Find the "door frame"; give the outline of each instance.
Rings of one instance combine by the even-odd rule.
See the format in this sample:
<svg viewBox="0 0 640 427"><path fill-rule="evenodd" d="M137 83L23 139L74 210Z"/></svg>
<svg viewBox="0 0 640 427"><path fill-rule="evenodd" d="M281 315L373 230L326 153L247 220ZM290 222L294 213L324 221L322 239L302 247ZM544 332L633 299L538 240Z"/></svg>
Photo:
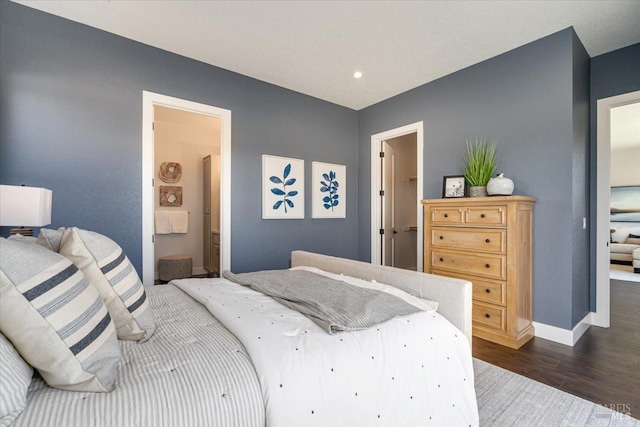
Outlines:
<svg viewBox="0 0 640 427"><path fill-rule="evenodd" d="M380 152L384 152L385 156L381 162L379 157L379 162L381 165L382 176L381 177L381 188L384 192L384 203L380 206L381 218L381 224L380 229L385 229L385 239L380 239L381 243L381 264L395 267L395 233L397 235L395 219L395 175L396 171L395 164L395 152L392 156L391 165L390 194L386 194L389 192L389 188L385 186L385 180L384 176L385 166L385 162L388 161L389 153L387 149L391 151L396 151L386 140L382 140ZM390 203L392 222L394 234L390 237L386 235L386 224L387 219L386 217L387 203ZM386 264L386 245L388 240L394 240L391 244L391 264ZM389 195L391 195L391 200L388 199ZM383 146L386 142L387 146Z"/></svg>
<svg viewBox="0 0 640 427"><path fill-rule="evenodd" d="M591 325L609 328L610 324L610 280L609 276L610 262L610 249L608 244L610 239L610 181L611 159L611 147L610 134L611 130L610 111L613 108L634 103L640 102L640 90L597 100L596 179L596 304L596 310L591 319Z"/></svg>
<svg viewBox="0 0 640 427"><path fill-rule="evenodd" d="M231 270L231 124L231 111L217 107L147 91L143 91L142 144L142 262L143 284L148 287L155 283L154 238L154 190L155 175L154 158L155 151L153 124L154 120L154 106L162 106L215 117L221 120L221 175L220 179L221 195L220 205L221 270Z"/></svg>
<svg viewBox="0 0 640 427"><path fill-rule="evenodd" d="M382 265L381 253L380 230L382 222L379 206L379 200L381 187L380 154L382 141L406 135L412 133L416 133L417 147L417 176L416 191L417 231L417 236L416 271L423 271L423 217L421 200L423 196L423 154L424 150L423 121L417 122L375 134L371 136L371 158L370 162L371 172L371 263Z"/></svg>

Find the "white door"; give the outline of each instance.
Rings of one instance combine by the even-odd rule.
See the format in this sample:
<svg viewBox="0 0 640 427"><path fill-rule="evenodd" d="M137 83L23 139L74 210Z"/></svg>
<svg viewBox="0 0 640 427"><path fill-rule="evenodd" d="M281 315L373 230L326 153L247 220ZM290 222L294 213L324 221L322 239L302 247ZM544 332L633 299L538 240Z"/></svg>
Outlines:
<svg viewBox="0 0 640 427"><path fill-rule="evenodd" d="M381 185L382 189L381 198L382 226L381 245L382 249L381 259L383 260L383 265L388 266L394 266L395 236L397 232L395 228L394 201L394 196L395 154L393 149L386 141L382 141L382 150L381 165L382 171L381 175L382 179Z"/></svg>

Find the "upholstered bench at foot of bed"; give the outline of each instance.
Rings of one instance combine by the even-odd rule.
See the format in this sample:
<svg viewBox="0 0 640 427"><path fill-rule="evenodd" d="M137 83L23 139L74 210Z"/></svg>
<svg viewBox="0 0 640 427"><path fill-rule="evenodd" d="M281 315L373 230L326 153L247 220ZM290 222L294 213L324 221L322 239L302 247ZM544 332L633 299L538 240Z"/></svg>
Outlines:
<svg viewBox="0 0 640 427"><path fill-rule="evenodd" d="M638 248L633 251L633 263L634 273L636 273L640 274L640 248Z"/></svg>
<svg viewBox="0 0 640 427"><path fill-rule="evenodd" d="M346 275L367 280L374 280L395 287L420 298L428 299L438 302L438 312L466 335L470 343L472 339L472 284L468 281L379 265L297 250L291 253L291 267L304 266L315 267L325 271Z"/></svg>

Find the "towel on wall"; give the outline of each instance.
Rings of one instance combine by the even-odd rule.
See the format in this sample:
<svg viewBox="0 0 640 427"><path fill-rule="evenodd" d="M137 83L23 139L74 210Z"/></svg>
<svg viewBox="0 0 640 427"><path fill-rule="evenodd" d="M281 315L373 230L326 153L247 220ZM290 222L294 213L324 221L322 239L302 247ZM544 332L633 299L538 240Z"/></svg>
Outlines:
<svg viewBox="0 0 640 427"><path fill-rule="evenodd" d="M170 211L155 211L155 234L171 234L172 232Z"/></svg>
<svg viewBox="0 0 640 427"><path fill-rule="evenodd" d="M188 231L189 214L188 211L170 211L171 221L171 229L172 233L187 233Z"/></svg>

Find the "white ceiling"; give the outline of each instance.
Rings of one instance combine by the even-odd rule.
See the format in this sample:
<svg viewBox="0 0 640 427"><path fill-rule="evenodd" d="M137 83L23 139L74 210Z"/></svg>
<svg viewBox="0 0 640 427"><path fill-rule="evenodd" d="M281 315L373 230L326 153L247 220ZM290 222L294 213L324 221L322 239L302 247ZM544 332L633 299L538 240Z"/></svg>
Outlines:
<svg viewBox="0 0 640 427"><path fill-rule="evenodd" d="M640 42L640 0L578 1L332 1L174 1L152 0L140 1L78 0L53 1L17 0L22 4L179 54L357 110L566 28L572 25L591 57ZM361 70L365 76L358 80L352 78L355 70Z"/></svg>

